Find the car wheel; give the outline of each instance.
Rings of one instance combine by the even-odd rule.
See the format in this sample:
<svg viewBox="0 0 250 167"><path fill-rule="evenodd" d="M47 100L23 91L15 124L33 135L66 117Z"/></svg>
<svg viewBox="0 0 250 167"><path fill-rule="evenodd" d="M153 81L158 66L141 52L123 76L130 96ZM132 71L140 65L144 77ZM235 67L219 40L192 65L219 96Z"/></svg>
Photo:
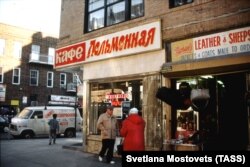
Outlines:
<svg viewBox="0 0 250 167"><path fill-rule="evenodd" d="M66 137L71 138L75 136L74 130L72 129L68 129L67 131L66 129L65 135Z"/></svg>
<svg viewBox="0 0 250 167"><path fill-rule="evenodd" d="M24 132L23 136L25 139L29 139L33 138L33 133L29 131L25 132Z"/></svg>

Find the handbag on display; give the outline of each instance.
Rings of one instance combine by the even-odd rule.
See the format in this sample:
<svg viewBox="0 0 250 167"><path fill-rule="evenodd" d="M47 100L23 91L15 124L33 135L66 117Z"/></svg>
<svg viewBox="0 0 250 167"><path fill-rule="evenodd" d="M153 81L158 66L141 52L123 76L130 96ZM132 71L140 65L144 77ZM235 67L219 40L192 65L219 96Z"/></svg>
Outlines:
<svg viewBox="0 0 250 167"><path fill-rule="evenodd" d="M207 89L192 89L190 99L191 99L193 108L198 111L204 110L206 107L210 98L209 90Z"/></svg>
<svg viewBox="0 0 250 167"><path fill-rule="evenodd" d="M191 98L190 96L191 100L203 99L207 99L206 100L210 98L209 91L208 89L192 89L191 92Z"/></svg>

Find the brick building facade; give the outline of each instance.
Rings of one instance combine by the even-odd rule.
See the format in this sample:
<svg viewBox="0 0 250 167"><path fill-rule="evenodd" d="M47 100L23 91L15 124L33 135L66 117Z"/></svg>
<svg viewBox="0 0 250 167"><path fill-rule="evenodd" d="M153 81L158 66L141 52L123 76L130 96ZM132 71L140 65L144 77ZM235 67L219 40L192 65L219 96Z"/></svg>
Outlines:
<svg viewBox="0 0 250 167"><path fill-rule="evenodd" d="M67 61L62 66L58 61L58 69L65 69L80 66L83 70L83 103L84 109L83 146L84 150L97 153L100 148L100 139L94 123L101 111L99 106L103 103L113 101L104 94L118 94L127 93L131 98L132 106L138 107L142 111L142 116L146 121L145 137L147 150L169 149L168 144L171 139L176 139L181 123L192 123L196 131L208 130L209 145L197 149L246 149L249 142L249 120L248 115L249 107L246 103L245 94L249 89L249 77L250 53L249 46L250 3L246 0L233 1L195 0L161 0L153 1L143 0L135 1L131 0L111 1L104 5L106 1L78 0L62 0L60 36L58 46L57 58L60 58L61 49L67 50L81 48L84 52L81 61L76 58L73 62ZM184 109L162 101L156 98L157 89L161 87L171 88L177 90L182 82L188 83L192 89L203 88L209 90L210 97L203 109L194 107L194 102L188 95L189 107ZM139 45L152 38L152 46L157 42L158 24L160 24L160 41L154 49ZM243 129L243 133L235 133L234 137L230 136L230 129L234 126ZM229 97L235 93L235 106L229 105L233 101ZM193 143L189 149L196 149L201 145ZM130 41L136 49L129 53ZM203 122L210 117L208 125ZM149 33L155 29L155 36ZM229 50L235 46L237 50ZM232 145L233 141L240 144ZM109 51L116 56L109 55ZM185 117L185 121L178 118ZM119 45L115 42L119 39ZM235 110L241 111L235 114ZM237 89L239 93L233 92ZM115 48L120 46L120 50ZM144 51L140 49L144 47Z"/></svg>
<svg viewBox="0 0 250 167"><path fill-rule="evenodd" d="M58 40L58 38L43 33L4 24L0 24L0 37L1 43L0 68L1 82L0 80L1 90L1 100L0 102L2 114L6 114L7 111L12 109L17 110L22 110L25 106L36 105L47 105L49 101L48 97L51 95L66 96L75 96L75 91L67 91L67 83L73 83L73 74L61 71L55 71L53 67L55 50Z"/></svg>

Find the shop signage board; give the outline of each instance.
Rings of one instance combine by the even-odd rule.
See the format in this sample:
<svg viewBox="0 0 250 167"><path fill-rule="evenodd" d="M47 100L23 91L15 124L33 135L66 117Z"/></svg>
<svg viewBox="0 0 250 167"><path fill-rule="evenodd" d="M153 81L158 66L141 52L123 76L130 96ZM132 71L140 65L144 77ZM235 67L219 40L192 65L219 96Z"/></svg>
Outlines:
<svg viewBox="0 0 250 167"><path fill-rule="evenodd" d="M117 94L106 94L105 96L106 100L111 102L112 106L117 107L121 107L122 102L124 101L129 97L128 94L125 94L119 93Z"/></svg>
<svg viewBox="0 0 250 167"><path fill-rule="evenodd" d="M19 100L11 100L11 105L14 106L19 106Z"/></svg>
<svg viewBox="0 0 250 167"><path fill-rule="evenodd" d="M50 95L49 97L49 101L48 103L52 105L72 105L72 106L76 105L77 99L75 96L70 96L54 95Z"/></svg>
<svg viewBox="0 0 250 167"><path fill-rule="evenodd" d="M58 67L62 67L74 64L78 64L85 61L86 44L85 42L81 42L76 44L64 47L56 50L55 61L54 67L56 68Z"/></svg>
<svg viewBox="0 0 250 167"><path fill-rule="evenodd" d="M124 99L128 98L128 94L107 94L106 97L106 99L116 99L120 98Z"/></svg>
<svg viewBox="0 0 250 167"><path fill-rule="evenodd" d="M246 28L242 28L215 34L188 39L172 43L171 45L172 55L172 60L173 62L180 61L184 61L188 60L208 58L235 54L240 54L249 53L250 51L250 27L244 27Z"/></svg>
<svg viewBox="0 0 250 167"><path fill-rule="evenodd" d="M85 41L64 47L56 49L55 61L54 68L59 68L69 66L96 61L118 57L128 55L132 55L144 52L156 50L161 49L162 44L161 43L161 34L160 21L156 21L158 22L154 22L140 26L128 29L107 35Z"/></svg>

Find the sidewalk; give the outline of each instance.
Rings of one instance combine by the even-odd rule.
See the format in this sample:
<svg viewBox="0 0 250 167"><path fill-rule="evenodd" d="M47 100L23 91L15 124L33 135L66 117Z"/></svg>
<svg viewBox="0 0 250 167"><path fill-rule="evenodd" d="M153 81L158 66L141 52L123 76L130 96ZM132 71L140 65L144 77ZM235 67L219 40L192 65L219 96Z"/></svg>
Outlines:
<svg viewBox="0 0 250 167"><path fill-rule="evenodd" d="M79 151L83 153L83 154L90 155L87 157L92 157L87 160L92 161L97 161L98 163L98 156L97 154L93 154L89 153L83 151L82 144L83 143L73 143L75 144L72 144L68 145L70 144L64 145L61 147L64 149L68 149L74 151ZM113 159L115 162L115 164L109 164L104 162L100 162L100 165L103 167L109 166L110 167L110 166L117 167L121 167L122 165L122 159L119 157L114 157Z"/></svg>
<svg viewBox="0 0 250 167"><path fill-rule="evenodd" d="M72 160L78 157L76 154L81 155L83 155L79 157L83 157L78 161L76 162L80 163L75 165L77 166L80 164L85 164L84 166L91 167L106 167L110 166L117 167L121 167L122 165L122 159L119 157L114 157L115 164L110 164L103 162L99 162L97 154L88 153L83 151L82 141L81 138L82 134L80 133L78 133L76 138L66 138L58 139L58 142L62 144L61 147L61 149L66 149L73 152L72 153ZM0 143L1 141L2 140L7 141L11 143L19 142L23 142L27 143L28 139L21 140L17 139L13 139L13 137L7 133L0 133ZM43 138L38 138L38 140L31 140L29 141L33 141L28 144L33 144L33 142L41 141L42 142L44 141ZM39 148L38 143L35 143L35 144L38 150ZM55 159L60 159L60 158L59 154ZM36 156L35 157L33 160L37 158L38 159L40 160L40 158ZM54 167L57 167L57 164L54 164ZM46 142L47 145L47 138L45 138ZM23 158L21 162L24 163L24 162ZM64 154L61 150L60 153ZM19 163L20 166L23 166L21 165L23 164ZM43 151L44 149L44 145L42 149ZM28 164L29 164L29 162L25 162ZM67 158L71 159L71 158L67 157L66 160ZM60 144L56 145L59 146ZM63 165L58 165L61 166ZM0 165L1 167L1 163Z"/></svg>

